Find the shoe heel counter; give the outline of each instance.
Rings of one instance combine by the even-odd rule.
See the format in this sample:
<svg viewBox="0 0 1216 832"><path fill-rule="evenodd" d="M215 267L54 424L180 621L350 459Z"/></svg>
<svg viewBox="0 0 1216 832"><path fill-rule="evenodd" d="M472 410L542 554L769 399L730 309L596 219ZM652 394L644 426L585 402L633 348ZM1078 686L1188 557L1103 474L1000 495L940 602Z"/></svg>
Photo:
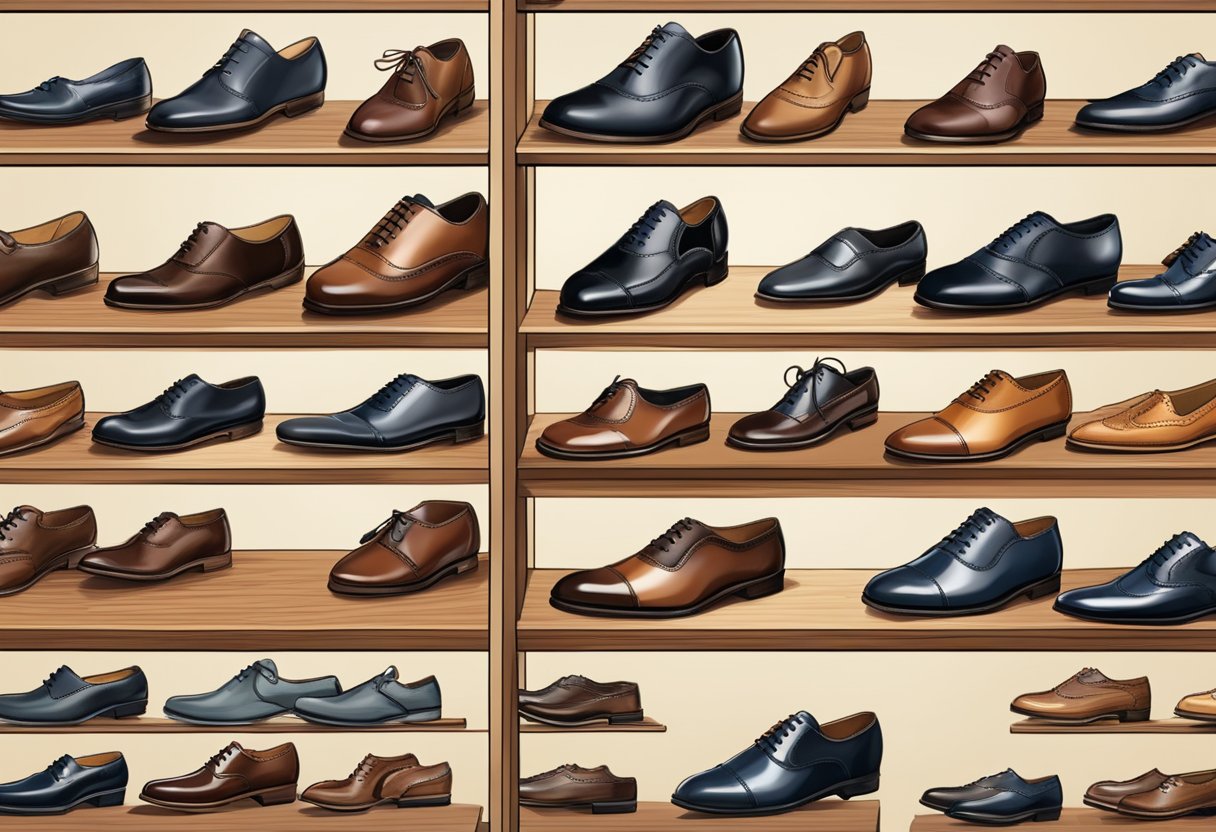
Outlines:
<svg viewBox="0 0 1216 832"><path fill-rule="evenodd" d="M720 200L715 197L717 203L711 228L714 261L716 262L726 255L729 247L729 230L724 208Z"/></svg>

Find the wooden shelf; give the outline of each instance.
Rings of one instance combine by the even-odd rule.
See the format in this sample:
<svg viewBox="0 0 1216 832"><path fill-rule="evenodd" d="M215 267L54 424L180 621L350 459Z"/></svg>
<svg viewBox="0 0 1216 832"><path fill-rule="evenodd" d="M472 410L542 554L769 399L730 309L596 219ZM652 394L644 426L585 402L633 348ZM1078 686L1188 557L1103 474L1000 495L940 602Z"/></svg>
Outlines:
<svg viewBox="0 0 1216 832"><path fill-rule="evenodd" d="M312 723L297 717L287 716L239 726L200 725L181 722L172 719L151 717L121 718L95 718L83 724L71 726L23 726L0 723L0 735L11 734L179 734L183 733L258 734L365 732L458 732L485 733L484 729L469 730L465 718L442 719L416 723L393 723L355 728L343 728Z"/></svg>
<svg viewBox="0 0 1216 832"><path fill-rule="evenodd" d="M88 808L63 815L40 817L36 819L11 817L0 818L0 828L29 830L36 829L40 832L94 832L100 830L123 832L163 832L168 829L192 829L201 832L298 832L302 829L371 832L400 832L405 822L394 806L380 807L351 817L349 813L330 811L301 802L260 808L251 801L238 804L231 810L195 815L164 809L140 802L137 798L139 783L130 783L127 790L127 798L131 805L100 809ZM421 832L478 832L483 808L474 805L454 804L447 807L416 807L410 809L407 828ZM300 783L301 791L308 784Z"/></svg>
<svg viewBox="0 0 1216 832"><path fill-rule="evenodd" d="M1180 718L1171 718L1162 720L1149 720L1134 722L1120 722L1116 720L1110 720L1079 725L1063 724L1034 719L1024 719L1011 724L1009 733L1016 734L1205 734L1216 733L1216 723Z"/></svg>
<svg viewBox="0 0 1216 832"><path fill-rule="evenodd" d="M488 12L488 0L0 0L0 10L43 12L51 11L108 12L207 12L230 11L261 12L349 12L353 11L406 12L450 12L463 11Z"/></svg>
<svg viewBox="0 0 1216 832"><path fill-rule="evenodd" d="M304 282L215 309L195 311L134 311L106 307L102 300L109 282L119 274L103 274L98 285L57 298L35 292L0 313L0 343L11 348L344 348L486 348L488 344L488 290L447 292L430 304L408 313L354 317L321 315L303 310Z"/></svg>
<svg viewBox="0 0 1216 832"><path fill-rule="evenodd" d="M1216 0L657 0L535 0L518 0L518 10L530 12L563 11L653 11L657 9L675 12L748 12L771 11L789 12L806 11L870 12L883 11L912 12L993 12L1138 11L1149 12L1172 11L1216 11Z"/></svg>
<svg viewBox="0 0 1216 832"><path fill-rule="evenodd" d="M192 572L163 582L143 583L96 577L73 570L56 571L25 592L4 598L0 606L0 641L6 649L125 650L486 650L487 646L489 564L484 559L477 570L444 581L429 590L405 596L354 598L335 595L327 590L328 571L345 552L329 551L235 551L233 568L210 573Z"/></svg>
<svg viewBox="0 0 1216 832"><path fill-rule="evenodd" d="M663 733L667 732L667 726L656 721L649 717L645 717L639 722L611 724L604 722L596 723L591 725L572 727L562 727L520 720L520 733Z"/></svg>
<svg viewBox="0 0 1216 832"><path fill-rule="evenodd" d="M1019 602L993 614L946 618L898 616L873 611L860 601L862 590L874 570L787 570L784 591L757 601L732 600L699 615L667 620L622 619L576 615L555 609L549 604L550 590L567 570L531 570L519 626L519 649L526 651L646 650L1005 650L1017 651L1148 650L1208 651L1216 649L1216 617L1180 626L1123 626L1082 621L1053 611L1054 597ZM1125 571L1114 569L1065 570L1062 590L1106 582ZM908 560L921 552L918 543L909 542Z"/></svg>
<svg viewBox="0 0 1216 832"><path fill-rule="evenodd" d="M38 127L7 122L0 124L0 165L275 165L483 165L488 164L489 104L479 99L470 114L448 123L428 140L402 144L381 144L361 142L344 137L343 131L352 113L361 102L334 100L314 112L292 119L276 118L259 129L215 134L167 134L146 130L141 118L114 121L102 120L69 127Z"/></svg>
<svg viewBox="0 0 1216 832"><path fill-rule="evenodd" d="M404 453L356 452L302 448L277 442L275 426L292 415L267 414L262 432L246 439L211 443L179 452L153 453L121 450L91 442L91 427L105 414L87 413L86 427L55 443L22 453L0 458L0 483L127 483L131 482L249 484L317 483L487 483L488 443L486 438L454 445L439 445Z"/></svg>
<svg viewBox="0 0 1216 832"><path fill-rule="evenodd" d="M518 163L524 165L955 165L1195 165L1216 163L1216 127L1203 127L1166 134L1113 134L1081 133L1073 126L1075 114L1086 102L1075 100L1048 100L1043 120L1014 141L993 145L955 145L914 141L904 136L903 125L909 115L926 101L873 100L864 112L847 117L839 129L814 141L764 144L748 140L739 133L739 124L753 105L747 103L739 117L699 127L691 136L676 142L660 144L610 144L569 138L539 127L539 118L547 102L539 101L518 145Z"/></svg>
<svg viewBox="0 0 1216 832"><path fill-rule="evenodd" d="M844 801L828 799L791 812L764 817L732 817L727 819L717 816L691 812L669 803L639 801L636 813L595 815L587 811L520 807L519 828L522 832L568 832L575 828L592 832L670 832L677 829L683 832L722 832L725 828L733 832L878 832L879 804L876 800Z"/></svg>
<svg viewBox="0 0 1216 832"><path fill-rule="evenodd" d="M1059 820L1046 827L1051 832L1111 832L1117 830L1128 832L1132 830L1150 832L1196 832L1213 828L1211 816L1194 815L1168 821L1146 821L1120 816L1114 813L1095 809L1081 809L1065 808ZM910 828L910 832L974 832L978 828L975 824L950 819L942 815L916 815Z"/></svg>

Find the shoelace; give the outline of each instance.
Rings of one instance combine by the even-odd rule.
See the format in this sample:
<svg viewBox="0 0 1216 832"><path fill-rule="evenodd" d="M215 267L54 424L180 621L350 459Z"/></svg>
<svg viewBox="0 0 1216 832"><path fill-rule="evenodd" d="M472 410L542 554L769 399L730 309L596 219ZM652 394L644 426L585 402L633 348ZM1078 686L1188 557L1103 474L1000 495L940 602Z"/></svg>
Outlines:
<svg viewBox="0 0 1216 832"><path fill-rule="evenodd" d="M1040 226L1041 221L1039 213L1032 213L1012 225L995 238L990 245L1007 248L1023 236L1028 235Z"/></svg>
<svg viewBox="0 0 1216 832"><path fill-rule="evenodd" d="M685 532L691 532L693 527L691 518L683 518L675 523L663 534L651 541L650 545L662 551L666 552L682 538Z"/></svg>
<svg viewBox="0 0 1216 832"><path fill-rule="evenodd" d="M997 64L1003 62L1005 55L995 51L987 54L986 58L967 76L967 80L983 85L986 81L997 70Z"/></svg>
<svg viewBox="0 0 1216 832"><path fill-rule="evenodd" d="M371 397L369 403L377 407L388 407L394 403L414 386L416 378L409 374L401 374L386 384Z"/></svg>
<svg viewBox="0 0 1216 832"><path fill-rule="evenodd" d="M612 398L620 388L620 382L621 376L617 375L609 386L604 389L588 409L588 411L592 411Z"/></svg>
<svg viewBox="0 0 1216 832"><path fill-rule="evenodd" d="M159 530L169 519L168 515L161 514L146 522L140 533L143 535L149 535Z"/></svg>
<svg viewBox="0 0 1216 832"><path fill-rule="evenodd" d="M232 44L220 59L216 61L210 71L220 70L226 75L231 75L231 71L226 68L229 63L236 64L241 63L236 56L237 53L245 54L250 50L244 44L242 40L238 39Z"/></svg>
<svg viewBox="0 0 1216 832"><path fill-rule="evenodd" d="M1185 547L1182 533L1175 535L1166 541L1155 551L1141 563L1141 566L1160 566L1167 562L1169 558L1181 552Z"/></svg>
<svg viewBox="0 0 1216 832"><path fill-rule="evenodd" d="M43 683L48 689L51 688L54 682L64 668L60 667L50 673L47 679Z"/></svg>
<svg viewBox="0 0 1216 832"><path fill-rule="evenodd" d="M205 223L200 222L179 246L179 254L183 254L190 251L203 235L209 234L209 226Z"/></svg>
<svg viewBox="0 0 1216 832"><path fill-rule="evenodd" d="M667 209L656 202L632 225L622 238L622 243L640 247L658 227L658 223L667 215Z"/></svg>
<svg viewBox="0 0 1216 832"><path fill-rule="evenodd" d="M16 528L16 521L26 519L20 507L15 507L12 511L11 510L0 525L0 541L12 540L12 537L6 533Z"/></svg>
<svg viewBox="0 0 1216 832"><path fill-rule="evenodd" d="M362 536L359 543L364 544L370 542L387 527L395 525L401 519L407 517L406 513L399 510L393 510L392 515L370 531ZM393 539L399 543L404 535L398 536L394 531Z"/></svg>
<svg viewBox="0 0 1216 832"><path fill-rule="evenodd" d="M405 82L412 84L416 76L420 80L427 93L434 99L438 99L439 95L430 84L426 74L425 68L418 58L416 50L386 50L379 59L374 60L375 67L381 71L397 71Z"/></svg>
<svg viewBox="0 0 1216 832"><path fill-rule="evenodd" d="M68 764L71 758L68 755L64 755L47 766L46 772L50 773L54 780L59 781L66 775Z"/></svg>
<svg viewBox="0 0 1216 832"><path fill-rule="evenodd" d="M1182 785L1180 781L1175 777L1171 777L1164 781L1159 788L1163 793L1168 793L1171 789Z"/></svg>
<svg viewBox="0 0 1216 832"><path fill-rule="evenodd" d="M374 762L372 756L368 753L352 772L350 777L361 782L365 777L370 772Z"/></svg>
<svg viewBox="0 0 1216 832"><path fill-rule="evenodd" d="M0 230L0 249L6 253L10 252L16 248L18 244L16 239L11 235Z"/></svg>
<svg viewBox="0 0 1216 832"><path fill-rule="evenodd" d="M800 365L793 365L787 368L783 376L783 380L789 389L777 407L794 405L800 395L804 382L810 380L811 403L815 412L822 418L826 418L820 408L817 393L817 382L821 380L830 362L834 362L839 366L842 373L847 373L846 365L839 359L830 356L822 358L816 357L812 367L805 370ZM796 371L796 377L791 384L788 376L790 371Z"/></svg>
<svg viewBox="0 0 1216 832"><path fill-rule="evenodd" d="M185 383L185 379L179 379L167 388L157 397L157 401L169 406L186 394L189 388Z"/></svg>
<svg viewBox="0 0 1216 832"><path fill-rule="evenodd" d="M1009 769L1004 772L1000 772L992 775L986 775L966 784L963 788L982 784L994 778L999 777L1003 774L1008 773Z"/></svg>
<svg viewBox="0 0 1216 832"><path fill-rule="evenodd" d="M799 714L792 714L788 717L777 723L755 740L756 745L760 745L770 751L776 751L778 746L782 744L784 739L796 731L798 727L806 724L804 719Z"/></svg>
<svg viewBox="0 0 1216 832"><path fill-rule="evenodd" d="M402 197L385 215L377 224L370 234L370 245L374 248L379 248L391 242L422 209L420 205L407 197Z"/></svg>
<svg viewBox="0 0 1216 832"><path fill-rule="evenodd" d="M58 83L63 79L57 75L38 85L36 89L43 91L50 91L52 86Z"/></svg>
<svg viewBox="0 0 1216 832"><path fill-rule="evenodd" d="M948 535L939 544L938 546L955 555L962 556L965 551L969 550L972 544L978 540L981 533L989 527L995 524L995 519L977 510L962 522L959 527Z"/></svg>
<svg viewBox="0 0 1216 832"><path fill-rule="evenodd" d="M826 69L826 57L823 51L826 44L820 44L813 52L795 74L809 81L813 80L815 71L822 66Z"/></svg>
<svg viewBox="0 0 1216 832"><path fill-rule="evenodd" d="M1163 259L1162 264L1168 267L1181 258L1188 267L1196 263L1200 254L1212 247L1212 241L1200 231L1196 231L1181 245Z"/></svg>
<svg viewBox="0 0 1216 832"><path fill-rule="evenodd" d="M646 60L654 57L656 48L672 36L660 27L656 26L637 48L619 66L633 70L639 76L651 65Z"/></svg>
<svg viewBox="0 0 1216 832"><path fill-rule="evenodd" d="M277 675L268 668L260 661L255 662L239 671L233 678L237 681L242 681L247 678L251 674L256 672L273 682L277 680Z"/></svg>
<svg viewBox="0 0 1216 832"><path fill-rule="evenodd" d="M1167 87L1172 85L1174 81L1179 80L1186 74L1188 70L1197 66L1199 62L1194 56L1190 54L1176 58L1154 77L1150 83L1164 83Z"/></svg>
<svg viewBox="0 0 1216 832"><path fill-rule="evenodd" d="M994 386L1000 378L999 370L991 370L969 388L963 395L971 397L979 401L984 401L987 395L991 393Z"/></svg>
<svg viewBox="0 0 1216 832"><path fill-rule="evenodd" d="M209 759L207 763L208 766L216 767L227 758L230 752L235 754L236 748L232 745L227 745Z"/></svg>

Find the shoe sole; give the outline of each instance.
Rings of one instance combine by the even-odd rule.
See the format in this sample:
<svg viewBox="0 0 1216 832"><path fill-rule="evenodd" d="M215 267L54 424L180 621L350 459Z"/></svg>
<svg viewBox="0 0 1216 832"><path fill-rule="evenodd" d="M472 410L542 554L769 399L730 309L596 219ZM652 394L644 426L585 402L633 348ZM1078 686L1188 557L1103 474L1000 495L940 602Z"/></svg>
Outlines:
<svg viewBox="0 0 1216 832"><path fill-rule="evenodd" d="M807 298L774 296L757 291L753 297L764 301L787 304L822 304L845 303L866 300L879 294L894 284L901 286L915 285L922 279L926 271L926 266L923 262L884 281L875 288L859 294L829 297L811 297Z"/></svg>
<svg viewBox="0 0 1216 832"><path fill-rule="evenodd" d="M651 136L616 136L604 134L585 133L555 126L542 118L538 124L543 128L558 134L588 141L611 143L638 144L646 144L676 141L689 135L699 126L708 120L723 121L733 117L741 112L744 93L740 92L729 99L706 108L686 125L678 130L667 134Z"/></svg>
<svg viewBox="0 0 1216 832"><path fill-rule="evenodd" d="M706 422L646 446L615 451L610 451L583 453L573 453L548 446L538 437L534 446L543 454L552 458L567 460L609 460L631 458L645 455L659 451L671 445L685 446L707 441L710 434L710 423Z"/></svg>
<svg viewBox="0 0 1216 832"><path fill-rule="evenodd" d="M781 569L767 576L738 583L724 589L692 606L680 608L630 609L600 607L569 602L550 596L549 604L559 610L588 616L614 618L671 619L695 615L732 596L739 596L747 600L756 600L783 591L785 570Z"/></svg>
<svg viewBox="0 0 1216 832"><path fill-rule="evenodd" d="M1070 437L1066 440L1066 445L1087 450L1107 452L1143 454L1150 453L1161 453L1189 449L1216 440L1216 436L1209 436L1196 439L1189 442L1171 445L1143 446L1127 446L1109 445L1078 440Z"/></svg>
<svg viewBox="0 0 1216 832"><path fill-rule="evenodd" d="M728 275L728 253L724 253L721 259L711 265L709 271L692 274L685 278L670 297L658 303L645 306L618 310L593 311L573 310L560 304L555 308L558 314L575 318L594 318L621 317L644 314L666 308L677 301L698 282L703 282L706 288L720 284Z"/></svg>
<svg viewBox="0 0 1216 832"><path fill-rule="evenodd" d="M985 136L947 136L923 133L911 129L905 126L904 132L908 137L922 141L935 143L976 145L1001 143L1016 138L1028 128L1042 119L1043 115L1043 103L1041 102L1029 108L1027 113L1012 129L1000 134Z"/></svg>
<svg viewBox="0 0 1216 832"><path fill-rule="evenodd" d="M923 617L951 617L983 614L997 611L1010 604L1024 597L1030 600L1035 600L1049 595L1058 594L1060 590L1061 573L1057 572L1052 576L1021 587L987 604L966 607L935 609L905 608L893 606L876 601L862 593L861 600L865 605L879 611L890 614Z"/></svg>
<svg viewBox="0 0 1216 832"><path fill-rule="evenodd" d="M97 718L104 718L121 719L135 717L146 713L147 698L114 705L109 705L77 720L69 721L28 721L0 718L0 725L23 727L63 727L80 725Z"/></svg>
<svg viewBox="0 0 1216 832"><path fill-rule="evenodd" d="M774 443L752 443L736 439L728 435L726 442L730 446L749 451L776 451L791 450L809 447L819 444L829 439L846 424L854 432L877 422L878 416L878 405L874 405L856 411L834 423L825 430L813 437L792 442Z"/></svg>
<svg viewBox="0 0 1216 832"><path fill-rule="evenodd" d="M324 90L310 95L291 100L275 106L257 118L243 122L201 127L162 127L146 124L147 129L160 133L175 134L187 134L214 133L241 130L261 125L281 113L288 118L298 117L321 107L324 102Z"/></svg>
<svg viewBox="0 0 1216 832"><path fill-rule="evenodd" d="M1189 712L1175 707L1174 714L1182 718L1205 722L1216 722L1216 714L1202 714L1193 712Z"/></svg>
<svg viewBox="0 0 1216 832"><path fill-rule="evenodd" d="M1112 812L1118 812L1118 804L1107 804L1093 799L1087 796L1083 796L1083 802L1085 805L1105 811Z"/></svg>
<svg viewBox="0 0 1216 832"><path fill-rule="evenodd" d="M614 714L604 713L576 720L558 720L527 713L521 708L518 713L524 720L533 723L566 728L605 724L609 725L639 723L644 720L644 711Z"/></svg>
<svg viewBox="0 0 1216 832"><path fill-rule="evenodd" d="M835 122L828 127L793 135L775 137L756 134L748 130L745 123L740 126L740 133L747 138L762 143L788 143L815 139L834 132L843 122L847 114L860 112L867 106L871 89L867 87L856 95L842 110Z"/></svg>
<svg viewBox="0 0 1216 832"><path fill-rule="evenodd" d="M56 297L92 285L96 285L99 280L99 273L98 264L94 263L90 266L74 272L45 279L36 283L16 290L0 299L0 306L6 306L33 292L42 291Z"/></svg>
<svg viewBox="0 0 1216 832"><path fill-rule="evenodd" d="M1216 116L1216 112L1211 111L1177 122L1164 125L1117 125L1089 122L1075 120L1075 125L1082 128L1107 133L1150 133L1167 132L1192 125L1196 123Z"/></svg>
<svg viewBox="0 0 1216 832"><path fill-rule="evenodd" d="M917 295L913 297L917 304L927 308L944 311L961 312L1002 312L1020 310L1035 307L1061 297L1076 294L1087 296L1108 294L1110 290L1118 281L1118 274L1111 276L1104 276L1083 282L1060 287L1053 291L1024 303L996 305L975 305L949 304L928 300Z"/></svg>
<svg viewBox="0 0 1216 832"><path fill-rule="evenodd" d="M958 462L977 462L1001 459L1014 453L1029 443L1049 441L1065 436L1070 419L1031 432L1020 437L998 450L982 454L962 455L944 455L920 454L894 449L885 445L885 453L895 458L923 462L937 462L941 463Z"/></svg>
<svg viewBox="0 0 1216 832"><path fill-rule="evenodd" d="M994 815L983 813L950 810L945 813L947 817L972 823L994 826L1012 825L1028 821L1040 822L1057 821L1062 813L1060 808L1033 810L1006 816Z"/></svg>
<svg viewBox="0 0 1216 832"><path fill-rule="evenodd" d="M104 568L82 564L77 567L79 571L104 578L134 581L152 582L166 580L188 571L199 570L206 573L232 567L232 555L229 551L219 555L209 556L195 559L172 570L154 574L142 574L108 570Z"/></svg>
<svg viewBox="0 0 1216 832"><path fill-rule="evenodd" d="M215 721L191 718L176 713L169 709L162 706L162 710L165 716L181 723L201 726L224 727L235 727L246 726L263 723L282 716L291 716L295 714L290 710L255 719L236 721ZM291 730L285 727L285 731Z"/></svg>
<svg viewBox="0 0 1216 832"><path fill-rule="evenodd" d="M85 426L83 411L56 428L50 435L12 448L0 450L0 457L13 455L44 446L52 443L81 429Z"/></svg>
<svg viewBox="0 0 1216 832"><path fill-rule="evenodd" d="M263 420L256 421L226 428L186 442L161 446L145 446L129 445L106 439L100 438L94 433L92 441L98 444L124 450L148 452L164 452L184 450L206 443L218 440L236 440L255 435L261 432L263 428Z"/></svg>
<svg viewBox="0 0 1216 832"><path fill-rule="evenodd" d="M489 262L484 260L459 273L443 285L424 296L390 303L343 306L334 306L318 302L305 298L302 304L305 309L312 312L329 315L365 315L400 311L423 305L449 290L459 290L472 291L483 287L488 284L489 274Z"/></svg>
<svg viewBox="0 0 1216 832"><path fill-rule="evenodd" d="M30 588L51 572L61 569L75 569L83 557L96 550L95 545L90 545L56 556L53 560L49 561L27 582L16 587L0 590L0 597L10 596L24 591Z"/></svg>
<svg viewBox="0 0 1216 832"><path fill-rule="evenodd" d="M473 425L446 429L437 435L403 445L388 447L372 447L352 444L320 443L286 439L278 435L278 441L284 444L305 448L348 451L387 453L406 452L437 444L456 444L476 440L484 436L484 422Z"/></svg>
<svg viewBox="0 0 1216 832"><path fill-rule="evenodd" d="M707 807L679 799L673 795L670 799L672 803L684 809L708 814L738 816L763 816L787 812L821 799L835 795L847 800L854 797L872 793L878 791L880 775L876 773L865 777L856 778L832 785L806 798L779 806L747 810Z"/></svg>
<svg viewBox="0 0 1216 832"><path fill-rule="evenodd" d="M221 810L235 803L251 799L264 806L293 803L297 798L297 784L293 784L246 792L223 800L196 804L159 800L141 792L139 799L155 806L191 813L203 813Z"/></svg>
<svg viewBox="0 0 1216 832"><path fill-rule="evenodd" d="M383 798L373 802L354 806L328 803L311 798L300 796L298 800L330 811L351 813L366 811L381 805L395 805L399 808L449 806L451 802L451 794L410 798Z"/></svg>
<svg viewBox="0 0 1216 832"><path fill-rule="evenodd" d="M148 95L91 108L82 114L63 119L47 118L34 118L0 112L0 121L11 121L17 123L44 126L66 126L108 119L117 121L145 114L152 107L152 96Z"/></svg>
<svg viewBox="0 0 1216 832"><path fill-rule="evenodd" d="M1141 626L1168 626L1184 624L1216 614L1216 605L1184 616L1165 618L1122 618L1116 619L1097 617L1063 608L1058 602L1053 605L1053 610L1060 613L1077 619L1106 624Z"/></svg>
<svg viewBox="0 0 1216 832"><path fill-rule="evenodd" d="M637 799L616 801L598 801L594 802L580 801L553 803L540 802L524 798L520 798L518 802L521 807L567 810L585 810L590 809L593 814L613 814L634 813L637 809Z"/></svg>
<svg viewBox="0 0 1216 832"><path fill-rule="evenodd" d="M448 104L440 114L432 127L417 133L386 137L376 137L363 134L348 127L344 129L344 135L362 142L387 144L388 143L404 143L429 137L439 130L445 119L450 117L454 118L472 106L475 100L475 89L471 87L467 90L462 92Z"/></svg>
<svg viewBox="0 0 1216 832"><path fill-rule="evenodd" d="M64 806L32 809L25 807L13 807L0 805L0 815L35 816L62 815L87 804L95 808L119 806L123 804L125 796L125 787L117 789L112 789L93 793Z"/></svg>
<svg viewBox="0 0 1216 832"><path fill-rule="evenodd" d="M323 725L342 727L360 728L380 725L405 724L411 724L435 721L441 718L441 708L437 708L416 712L418 713L372 722L363 722L328 719L298 712L295 714L307 722Z"/></svg>
<svg viewBox="0 0 1216 832"><path fill-rule="evenodd" d="M1102 721L1116 720L1120 722L1132 722L1147 721L1150 716L1150 709L1114 711L1088 717L1070 718L1055 716L1048 717L1031 711L1010 706L1011 712L1033 719L1038 723L1054 725L1087 725Z"/></svg>
<svg viewBox="0 0 1216 832"><path fill-rule="evenodd" d="M408 594L427 589L445 578L453 577L478 569L479 563L478 553L474 553L454 563L424 580L407 585L381 586L371 587L347 584L330 578L327 585L331 592L341 595L364 596L391 596Z"/></svg>
<svg viewBox="0 0 1216 832"><path fill-rule="evenodd" d="M112 308L153 311L183 311L211 309L221 307L253 295L280 289L298 282L303 279L305 266L301 263L277 276L245 288L221 300L192 304L144 304L116 301L107 297L103 298L104 304Z"/></svg>

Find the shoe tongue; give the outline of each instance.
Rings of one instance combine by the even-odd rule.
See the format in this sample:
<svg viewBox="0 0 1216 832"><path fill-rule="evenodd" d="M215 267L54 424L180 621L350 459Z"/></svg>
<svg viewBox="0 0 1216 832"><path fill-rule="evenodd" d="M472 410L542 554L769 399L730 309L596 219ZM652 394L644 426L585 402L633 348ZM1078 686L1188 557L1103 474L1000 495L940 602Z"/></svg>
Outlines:
<svg viewBox="0 0 1216 832"><path fill-rule="evenodd" d="M68 666L64 665L58 670L52 683L49 687L51 695L57 697L65 696L77 691L86 686L82 678Z"/></svg>
<svg viewBox="0 0 1216 832"><path fill-rule="evenodd" d="M1101 681L1107 681L1108 679L1101 671L1095 668L1086 668L1078 674L1078 679L1094 682Z"/></svg>
<svg viewBox="0 0 1216 832"><path fill-rule="evenodd" d="M429 208L434 209L435 207L434 203L424 195L420 194L416 194L409 199L415 202L421 204Z"/></svg>
<svg viewBox="0 0 1216 832"><path fill-rule="evenodd" d="M690 33L682 26L678 22L671 21L662 27L662 30L670 33L683 35L691 37Z"/></svg>
<svg viewBox="0 0 1216 832"><path fill-rule="evenodd" d="M269 658L260 659L258 663L277 678L278 676L277 666L273 660Z"/></svg>
<svg viewBox="0 0 1216 832"><path fill-rule="evenodd" d="M993 52L1004 56L1005 57L1012 57L1016 54L1013 49L1003 44L999 44L994 48Z"/></svg>
<svg viewBox="0 0 1216 832"><path fill-rule="evenodd" d="M827 43L820 46L820 49L827 73L833 79L842 62L844 54L843 50L835 43Z"/></svg>
<svg viewBox="0 0 1216 832"><path fill-rule="evenodd" d="M19 507L19 512L23 515L34 515L40 517L42 516L43 512L35 506L29 505L23 505Z"/></svg>
<svg viewBox="0 0 1216 832"><path fill-rule="evenodd" d="M256 33L249 29L246 29L241 32L240 40L247 42L272 53L277 52L268 42Z"/></svg>
<svg viewBox="0 0 1216 832"><path fill-rule="evenodd" d="M399 676L398 669L394 666L389 666L376 680L381 683L386 682L394 682L398 680Z"/></svg>
<svg viewBox="0 0 1216 832"><path fill-rule="evenodd" d="M1198 52L1195 52L1190 55L1200 61L1202 61L1206 63L1206 59L1203 54Z"/></svg>
<svg viewBox="0 0 1216 832"><path fill-rule="evenodd" d="M819 730L819 724L815 718L808 712L804 710L800 710L796 716L798 717L804 722L808 724L817 731Z"/></svg>
<svg viewBox="0 0 1216 832"><path fill-rule="evenodd" d="M1203 540L1193 533L1185 530L1174 537L1183 552L1188 552L1196 548L1206 548L1207 544Z"/></svg>
<svg viewBox="0 0 1216 832"><path fill-rule="evenodd" d="M662 199L656 203L653 209L656 211L661 208L677 215L679 214L679 209L672 203L664 199Z"/></svg>

